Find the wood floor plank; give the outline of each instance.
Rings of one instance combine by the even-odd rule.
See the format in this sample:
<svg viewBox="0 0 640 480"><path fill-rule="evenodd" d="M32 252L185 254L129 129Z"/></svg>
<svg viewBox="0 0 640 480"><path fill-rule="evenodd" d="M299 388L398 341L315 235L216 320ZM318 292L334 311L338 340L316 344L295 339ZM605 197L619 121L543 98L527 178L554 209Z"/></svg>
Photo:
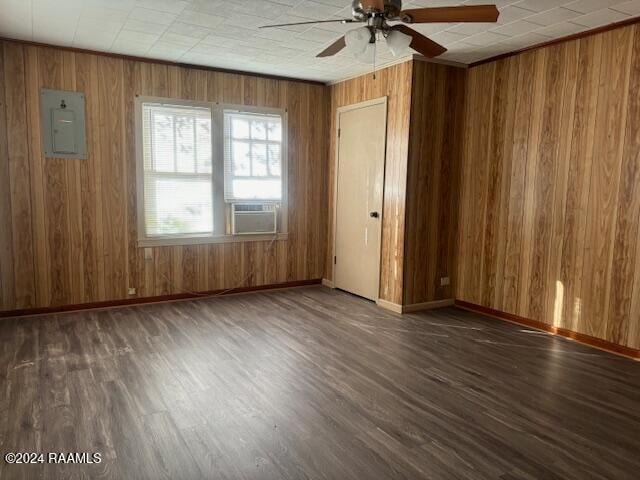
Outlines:
<svg viewBox="0 0 640 480"><path fill-rule="evenodd" d="M304 288L122 308L5 320L0 323L0 443L3 452L20 451L99 452L104 460L99 464L0 465L1 478L281 479L541 479L634 479L640 465L640 364L549 335L453 308L403 315L388 312L358 297L321 287Z"/></svg>

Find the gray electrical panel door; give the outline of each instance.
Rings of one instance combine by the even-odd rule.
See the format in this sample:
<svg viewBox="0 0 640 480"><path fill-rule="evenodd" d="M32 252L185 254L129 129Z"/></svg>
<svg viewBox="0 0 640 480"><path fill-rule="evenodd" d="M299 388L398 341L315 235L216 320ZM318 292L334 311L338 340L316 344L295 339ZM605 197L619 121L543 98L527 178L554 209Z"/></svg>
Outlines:
<svg viewBox="0 0 640 480"><path fill-rule="evenodd" d="M74 92L45 89L41 89L41 98L42 140L45 157L77 159L86 159L85 104L84 94L80 92Z"/></svg>

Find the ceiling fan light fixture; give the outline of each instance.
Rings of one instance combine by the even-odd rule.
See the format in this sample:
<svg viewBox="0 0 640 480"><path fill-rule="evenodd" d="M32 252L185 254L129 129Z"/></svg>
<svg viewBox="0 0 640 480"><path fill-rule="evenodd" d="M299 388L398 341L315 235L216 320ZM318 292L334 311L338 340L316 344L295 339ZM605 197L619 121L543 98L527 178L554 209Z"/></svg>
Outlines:
<svg viewBox="0 0 640 480"><path fill-rule="evenodd" d="M376 43L368 43L363 52L356 55L357 60L362 63L371 65L375 63L376 49Z"/></svg>
<svg viewBox="0 0 640 480"><path fill-rule="evenodd" d="M367 26L348 31L345 35L345 42L347 51L355 56L361 55L366 51L371 39L371 33Z"/></svg>
<svg viewBox="0 0 640 480"><path fill-rule="evenodd" d="M409 47L412 41L412 37L401 32L396 30L392 30L386 37L387 45L394 57L398 57L404 54Z"/></svg>

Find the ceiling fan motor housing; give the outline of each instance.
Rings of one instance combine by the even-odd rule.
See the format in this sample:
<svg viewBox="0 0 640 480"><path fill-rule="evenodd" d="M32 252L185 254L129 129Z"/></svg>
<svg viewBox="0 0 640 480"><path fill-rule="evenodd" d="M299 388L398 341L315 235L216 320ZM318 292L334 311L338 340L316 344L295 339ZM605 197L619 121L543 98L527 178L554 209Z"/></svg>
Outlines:
<svg viewBox="0 0 640 480"><path fill-rule="evenodd" d="M372 13L377 13L368 5L373 2L357 0L352 0L352 14L355 21L365 21L370 17ZM399 18L402 7L402 0L384 0L384 12L377 12L380 13L384 13L384 18L388 19Z"/></svg>

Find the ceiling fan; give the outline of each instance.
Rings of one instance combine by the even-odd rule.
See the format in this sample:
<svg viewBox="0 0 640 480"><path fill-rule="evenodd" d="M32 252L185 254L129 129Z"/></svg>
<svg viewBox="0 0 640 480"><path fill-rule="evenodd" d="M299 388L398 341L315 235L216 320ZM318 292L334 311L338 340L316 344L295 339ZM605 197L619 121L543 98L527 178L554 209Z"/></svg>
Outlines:
<svg viewBox="0 0 640 480"><path fill-rule="evenodd" d="M443 7L422 8L402 10L402 0L352 0L352 18L331 20L310 21L264 26L259 28L269 28L322 23L366 23L366 26L349 31L317 55L317 57L331 57L345 48L355 54L363 54L368 51L375 53L373 49L368 48L371 43L374 47L379 33L386 39L388 47L395 56L399 56L408 46L428 58L436 57L446 52L446 48L404 24L430 23L497 22L499 11L495 5L478 5ZM389 25L388 21L395 22L402 22L401 24Z"/></svg>

